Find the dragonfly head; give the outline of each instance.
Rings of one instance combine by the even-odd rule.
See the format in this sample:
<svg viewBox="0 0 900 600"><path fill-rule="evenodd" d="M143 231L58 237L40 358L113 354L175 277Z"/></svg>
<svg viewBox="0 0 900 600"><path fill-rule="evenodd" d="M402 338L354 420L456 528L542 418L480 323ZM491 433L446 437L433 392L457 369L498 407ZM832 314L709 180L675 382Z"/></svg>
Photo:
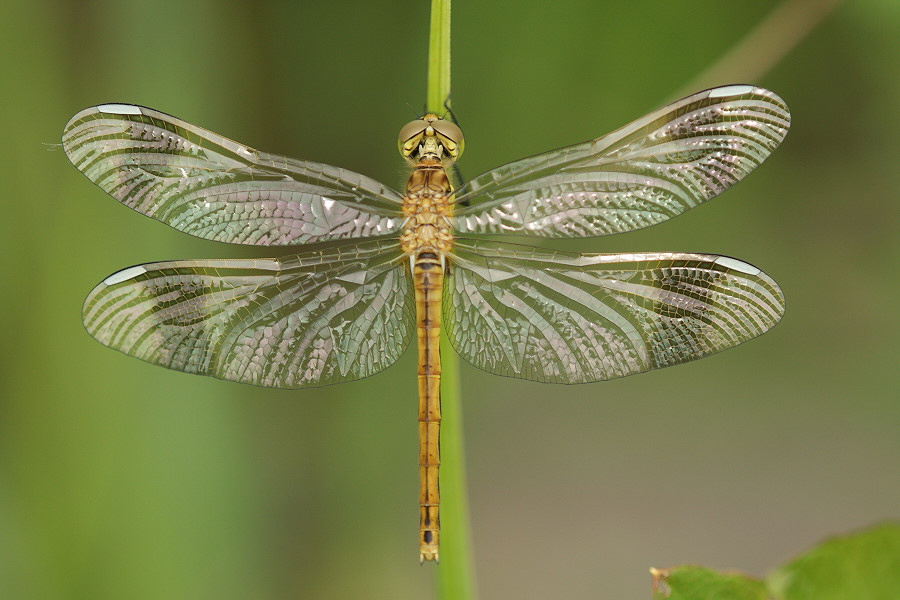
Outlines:
<svg viewBox="0 0 900 600"><path fill-rule="evenodd" d="M401 154L412 163L426 157L454 161L461 155L464 147L464 137L460 128L450 121L438 118L435 114L426 114L421 118L407 124L399 131L398 146Z"/></svg>

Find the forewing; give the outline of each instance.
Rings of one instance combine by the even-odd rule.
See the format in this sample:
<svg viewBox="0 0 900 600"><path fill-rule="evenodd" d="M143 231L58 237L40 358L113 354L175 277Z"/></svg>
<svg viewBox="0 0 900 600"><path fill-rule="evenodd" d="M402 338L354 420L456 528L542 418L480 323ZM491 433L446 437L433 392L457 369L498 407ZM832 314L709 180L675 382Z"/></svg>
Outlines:
<svg viewBox="0 0 900 600"><path fill-rule="evenodd" d="M784 312L784 299L776 283L759 269L736 259L713 255L678 253L581 255L484 241L456 241L444 298L444 320L450 340L459 354L473 365L491 373L544 382L577 383L605 380L694 360L734 346L762 334L776 324Z"/></svg>
<svg viewBox="0 0 900 600"><path fill-rule="evenodd" d="M280 388L313 387L362 378L378 372L395 362L411 340L414 309L408 267L401 261L396 242L382 240L297 255L275 260L219 260L159 262L132 267L111 275L88 295L83 308L83 321L89 333L105 345L141 359L168 368L262 386Z"/></svg>
<svg viewBox="0 0 900 600"><path fill-rule="evenodd" d="M132 105L110 104L85 109L72 118L63 132L63 146L72 163L99 187L127 206L186 233L205 239L251 245L286 245L385 235L397 232L402 221L398 193L365 176L335 167L261 152L155 110Z"/></svg>
<svg viewBox="0 0 900 600"><path fill-rule="evenodd" d="M508 232L521 235L545 237L586 237L626 232L662 222L716 196L754 170L782 141L789 127L790 116L786 104L771 91L745 85L733 85L700 92L662 108L602 138L513 162L478 176L457 191L454 226L461 234L491 234Z"/></svg>

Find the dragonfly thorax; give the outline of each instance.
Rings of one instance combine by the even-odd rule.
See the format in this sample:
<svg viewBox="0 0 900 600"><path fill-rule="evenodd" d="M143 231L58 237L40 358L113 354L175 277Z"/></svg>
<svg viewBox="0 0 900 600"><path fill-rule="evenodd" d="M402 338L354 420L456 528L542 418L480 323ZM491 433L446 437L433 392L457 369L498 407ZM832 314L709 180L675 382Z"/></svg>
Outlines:
<svg viewBox="0 0 900 600"><path fill-rule="evenodd" d="M403 199L403 212L406 219L404 228L400 238L402 250L406 253L416 253L424 251L432 251L444 254L450 251L453 238L448 218L452 209L452 186L441 162L436 159L422 158L410 176Z"/></svg>

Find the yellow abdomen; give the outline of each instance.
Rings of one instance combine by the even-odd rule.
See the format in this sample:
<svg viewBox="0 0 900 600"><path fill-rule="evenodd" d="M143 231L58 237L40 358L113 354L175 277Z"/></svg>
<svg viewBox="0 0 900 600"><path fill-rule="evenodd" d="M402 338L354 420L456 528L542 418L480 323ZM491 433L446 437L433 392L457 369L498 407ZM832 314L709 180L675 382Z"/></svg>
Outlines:
<svg viewBox="0 0 900 600"><path fill-rule="evenodd" d="M447 218L451 210L452 188L440 160L423 158L410 176L403 202L407 223L400 240L404 253L410 256L415 296L418 357L418 410L420 489L420 560L439 560L439 512L440 420L440 381L441 371L440 350L441 303L446 254L451 250L453 238Z"/></svg>

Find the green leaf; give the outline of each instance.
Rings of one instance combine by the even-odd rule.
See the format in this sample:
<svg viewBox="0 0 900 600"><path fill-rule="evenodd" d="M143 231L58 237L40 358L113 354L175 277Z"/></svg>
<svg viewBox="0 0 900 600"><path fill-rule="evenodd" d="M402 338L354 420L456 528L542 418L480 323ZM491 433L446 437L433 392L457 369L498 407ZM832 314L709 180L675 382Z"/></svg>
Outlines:
<svg viewBox="0 0 900 600"><path fill-rule="evenodd" d="M697 566L684 566L665 570L650 569L653 579L653 600L767 600L764 582L740 573L723 573Z"/></svg>
<svg viewBox="0 0 900 600"><path fill-rule="evenodd" d="M769 587L775 600L857 600L895 600L900 597L900 523L889 523L847 536L830 539L775 571L768 577Z"/></svg>
<svg viewBox="0 0 900 600"><path fill-rule="evenodd" d="M684 566L663 570L651 569L654 600L895 600L900 598L900 523L887 523L848 536L831 538L773 572L763 580L734 572L719 572L699 566Z"/></svg>

